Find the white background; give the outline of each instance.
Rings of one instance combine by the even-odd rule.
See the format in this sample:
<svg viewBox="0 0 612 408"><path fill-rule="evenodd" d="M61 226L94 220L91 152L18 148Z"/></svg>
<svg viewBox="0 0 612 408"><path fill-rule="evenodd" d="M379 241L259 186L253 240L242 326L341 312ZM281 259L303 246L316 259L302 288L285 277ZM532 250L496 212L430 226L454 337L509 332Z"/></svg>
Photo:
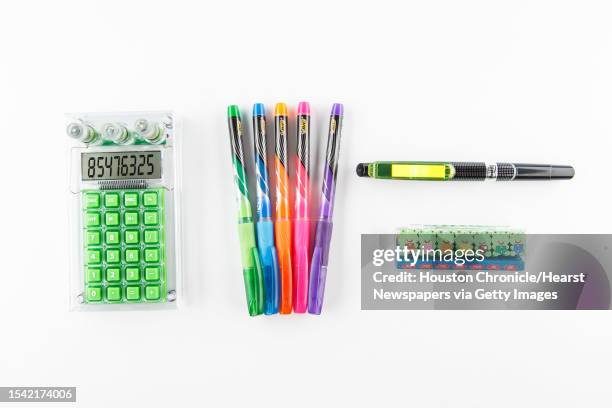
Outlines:
<svg viewBox="0 0 612 408"><path fill-rule="evenodd" d="M0 89L2 200L0 284L0 385L77 385L80 406L317 406L344 405L456 407L574 406L609 406L612 318L610 312L430 311L380 312L360 310L359 234L391 231L410 223L513 225L534 232L611 232L609 177L612 122L612 9L607 1L508 1L346 2L230 1L213 3L178 1L80 1L4 1L0 6ZM146 110L171 108L182 118L184 139L183 178L185 303L178 312L68 313L68 168L63 112ZM324 315L302 316L249 318L246 312L236 229L234 195L225 112L227 104L240 103L246 123L252 102L288 102L293 109L301 99L313 105L313 173L318 175L330 104L343 101L346 110L338 182L335 225ZM544 162L575 165L574 181L499 184L463 183L402 183L357 178L353 170L358 162L391 159Z"/></svg>

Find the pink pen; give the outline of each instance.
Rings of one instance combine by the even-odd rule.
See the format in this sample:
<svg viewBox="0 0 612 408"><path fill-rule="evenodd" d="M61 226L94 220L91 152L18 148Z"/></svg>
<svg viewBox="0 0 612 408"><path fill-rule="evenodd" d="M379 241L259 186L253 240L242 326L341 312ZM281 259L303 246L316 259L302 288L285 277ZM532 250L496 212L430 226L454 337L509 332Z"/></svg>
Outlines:
<svg viewBox="0 0 612 408"><path fill-rule="evenodd" d="M297 136L296 177L295 211L293 246L293 309L295 313L305 313L307 309L308 299L309 273L309 255L310 231L309 208L309 168L310 108L308 102L300 102L298 106L297 119Z"/></svg>

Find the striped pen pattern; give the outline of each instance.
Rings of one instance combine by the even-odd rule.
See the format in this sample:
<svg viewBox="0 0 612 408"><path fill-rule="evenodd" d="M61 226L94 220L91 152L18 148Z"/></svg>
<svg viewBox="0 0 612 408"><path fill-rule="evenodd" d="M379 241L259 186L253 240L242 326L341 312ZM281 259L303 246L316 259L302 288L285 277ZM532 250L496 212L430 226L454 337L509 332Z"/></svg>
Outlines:
<svg viewBox="0 0 612 408"><path fill-rule="evenodd" d="M292 246L291 215L289 204L289 180L287 168L288 114L285 103L278 103L275 108L275 157L274 161L275 169L275 184L276 188L275 205L275 240L278 254L280 274L280 297L279 312L282 314L290 314L292 311L293 285L292 258L291 251Z"/></svg>

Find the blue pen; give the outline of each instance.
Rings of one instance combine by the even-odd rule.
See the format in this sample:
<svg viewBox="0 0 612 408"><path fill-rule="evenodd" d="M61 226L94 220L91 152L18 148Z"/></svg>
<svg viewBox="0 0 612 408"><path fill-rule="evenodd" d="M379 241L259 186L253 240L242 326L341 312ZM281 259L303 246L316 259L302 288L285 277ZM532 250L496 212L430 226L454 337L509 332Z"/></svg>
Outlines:
<svg viewBox="0 0 612 408"><path fill-rule="evenodd" d="M266 130L265 109L263 104L257 102L253 107L253 126L255 157L257 204L257 210L258 220L256 224L257 241L263 272L264 294L264 313L268 315L278 313L280 293L280 273L276 249L274 243L274 227L272 219L271 206L269 190L269 178L267 170L266 137Z"/></svg>

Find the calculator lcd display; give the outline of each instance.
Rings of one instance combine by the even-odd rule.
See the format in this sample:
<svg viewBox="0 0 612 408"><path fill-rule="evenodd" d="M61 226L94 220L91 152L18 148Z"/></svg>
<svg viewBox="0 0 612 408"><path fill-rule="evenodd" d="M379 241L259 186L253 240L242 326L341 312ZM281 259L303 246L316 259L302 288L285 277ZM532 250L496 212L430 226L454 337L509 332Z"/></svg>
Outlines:
<svg viewBox="0 0 612 408"><path fill-rule="evenodd" d="M111 180L134 179L161 179L161 151L133 151L131 152L104 152L82 153L81 160L82 180L88 181L93 180Z"/></svg>

